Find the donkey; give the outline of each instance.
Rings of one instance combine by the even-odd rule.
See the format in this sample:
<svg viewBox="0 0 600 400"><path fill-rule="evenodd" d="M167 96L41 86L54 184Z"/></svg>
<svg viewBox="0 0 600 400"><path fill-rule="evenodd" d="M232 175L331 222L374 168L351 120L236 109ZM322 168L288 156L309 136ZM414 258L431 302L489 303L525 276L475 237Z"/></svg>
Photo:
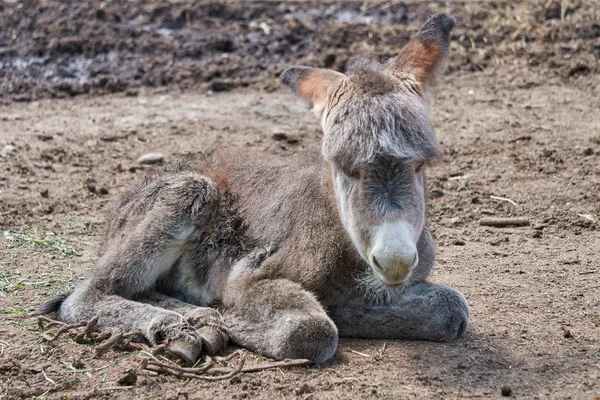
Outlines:
<svg viewBox="0 0 600 400"><path fill-rule="evenodd" d="M426 223L424 167L440 153L428 116L428 98L431 85L442 70L449 47L449 36L456 20L443 12L429 18L414 39L387 65L365 60L356 61L345 74L331 70L292 66L282 73L280 79L305 101L320 120L324 135L320 152L283 157L240 150L221 149L188 156L149 173L144 180L128 191L110 213L99 259L91 274L70 292L41 306L40 313L56 312L61 321L73 323L99 316L97 329L117 328L128 331L141 331L150 345L164 344L171 353L192 365L204 353L215 354L229 341L272 358L305 358L319 364L333 357L340 337L449 341L459 337L466 329L470 311L465 297L453 288L426 282L435 260L434 244Z"/></svg>

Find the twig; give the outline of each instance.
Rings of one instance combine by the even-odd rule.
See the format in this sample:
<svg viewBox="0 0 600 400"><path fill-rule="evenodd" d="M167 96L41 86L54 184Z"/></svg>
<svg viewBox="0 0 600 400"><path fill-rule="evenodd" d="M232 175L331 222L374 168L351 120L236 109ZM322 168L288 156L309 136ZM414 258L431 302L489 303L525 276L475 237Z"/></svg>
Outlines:
<svg viewBox="0 0 600 400"><path fill-rule="evenodd" d="M453 176L448 178L448 181L460 180L464 179L468 179L471 175L456 175L458 176Z"/></svg>
<svg viewBox="0 0 600 400"><path fill-rule="evenodd" d="M517 226L529 226L530 222L528 218L481 218L478 223L482 226L502 227Z"/></svg>
<svg viewBox="0 0 600 400"><path fill-rule="evenodd" d="M533 138L529 135L524 135L526 136L521 136L508 141L509 143L513 143L521 141L528 141L532 139Z"/></svg>
<svg viewBox="0 0 600 400"><path fill-rule="evenodd" d="M381 350L380 349L379 355L381 358L384 354L387 346L387 342L384 342L384 343Z"/></svg>
<svg viewBox="0 0 600 400"><path fill-rule="evenodd" d="M98 345L94 349L94 355L98 357L105 353L112 348L118 345L123 338L123 333L119 331L118 331L110 337L110 338Z"/></svg>
<svg viewBox="0 0 600 400"><path fill-rule="evenodd" d="M176 364L170 364L160 361L156 359L147 359L146 366L155 366L163 368L167 368L177 372L186 373L194 373L192 374L202 373L208 370L214 366L214 362L212 360L207 362L204 366L195 368L185 367L180 366Z"/></svg>
<svg viewBox="0 0 600 400"><path fill-rule="evenodd" d="M49 318L45 316L39 316L37 320L37 323L40 330L46 330L53 327L58 326L62 326L66 325L65 323Z"/></svg>
<svg viewBox="0 0 600 400"><path fill-rule="evenodd" d="M355 354L365 357L370 358L371 356L367 354L356 351L352 349L349 349L349 351Z"/></svg>
<svg viewBox="0 0 600 400"><path fill-rule="evenodd" d="M214 357L214 361L219 362L227 362L237 357L240 357L244 355L242 350L236 350L236 351L229 355L225 357L220 357L216 356ZM210 359L210 357L207 357L207 359Z"/></svg>
<svg viewBox="0 0 600 400"><path fill-rule="evenodd" d="M577 214L577 215L590 221L594 223L596 222L596 220L592 215L588 214Z"/></svg>
<svg viewBox="0 0 600 400"><path fill-rule="evenodd" d="M597 272L597 270L595 269L591 270L588 270L579 272L580 276L581 275L591 274Z"/></svg>
<svg viewBox="0 0 600 400"><path fill-rule="evenodd" d="M98 319L94 318L88 322L83 322L75 324L67 324L42 316L38 318L38 327L43 331L51 327L60 327L54 336L42 333L42 337L49 342L56 340L60 335L71 330L76 330L76 341L83 344L98 343L94 348L94 355L98 357L114 347L129 349L141 350L148 358L143 358L135 369L128 372L130 374L166 374L182 378L197 379L209 381L216 381L229 379L239 374L261 371L271 369L279 369L285 367L303 366L310 364L310 360L300 359L285 360L245 367L244 350L238 350L225 357L214 357L206 356L204 364L200 367L183 367L163 357L164 361L154 356L163 351L169 344L162 344L151 349L142 344L130 341L137 336L143 336L143 332L137 331L124 333L118 330L112 331L108 330L100 333L94 331L97 325ZM234 369L227 366L217 367L218 363L226 364L237 358L241 359ZM124 390L132 386L120 386L118 387L99 388L99 390ZM48 381L57 384L49 378L44 374ZM362 353L355 352L368 358L369 356ZM114 364L110 364L100 368L103 369Z"/></svg>
<svg viewBox="0 0 600 400"><path fill-rule="evenodd" d="M168 364L150 359L149 358L147 364L144 368L150 371L166 373L180 378L201 379L201 380L214 381L229 379L241 372L245 361L243 358L235 370L227 369L226 374L222 375L207 375L203 374L213 365L208 365L201 368L189 368L181 367L175 364Z"/></svg>
<svg viewBox="0 0 600 400"><path fill-rule="evenodd" d="M84 333L86 336L91 337L94 330L98 322L99 318L98 316L97 316L90 320L86 326Z"/></svg>
<svg viewBox="0 0 600 400"><path fill-rule="evenodd" d="M56 333L52 336L44 333L42 334L42 338L48 342L52 342L56 340L60 335L72 329L74 329L82 327L87 325L86 321L81 323L69 324L65 324L61 326ZM39 321L37 325L40 325Z"/></svg>
<svg viewBox="0 0 600 400"><path fill-rule="evenodd" d="M506 202L508 202L512 204L516 207L518 207L518 204L514 201L512 199L495 196L490 196L490 199Z"/></svg>
<svg viewBox="0 0 600 400"><path fill-rule="evenodd" d="M41 371L45 379L45 380L49 382L55 386L57 386L56 382L47 376L47 375L43 369Z"/></svg>
<svg viewBox="0 0 600 400"><path fill-rule="evenodd" d="M270 369L286 367L292 367L309 365L312 361L305 359L290 359L288 360L278 361L274 362L256 365L242 368L241 372L247 373L250 372L256 372Z"/></svg>

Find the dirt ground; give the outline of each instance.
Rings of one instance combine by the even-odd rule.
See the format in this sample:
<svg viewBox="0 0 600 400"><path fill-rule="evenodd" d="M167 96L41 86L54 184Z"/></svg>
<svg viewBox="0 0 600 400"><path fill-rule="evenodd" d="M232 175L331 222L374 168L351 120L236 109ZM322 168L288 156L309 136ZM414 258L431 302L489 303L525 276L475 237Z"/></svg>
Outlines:
<svg viewBox="0 0 600 400"><path fill-rule="evenodd" d="M284 2L221 3L215 2L11 2L0 3L0 86L3 104L0 111L0 399L34 398L200 398L385 398L441 398L600 399L600 31L598 3L570 1L561 9L560 2L526 0L516 3ZM114 382L147 355L140 352L110 352L96 359L90 346L76 344L68 335L49 345L43 342L35 319L29 316L41 302L74 286L94 264L107 205L148 169L137 162L139 155L160 151L168 161L185 152L230 145L286 155L319 146L320 127L275 80L282 68L296 63L343 68L351 55L393 55L430 12L449 11L458 17L447 77L436 88L430 114L444 155L428 171L428 215L438 249L438 261L431 280L461 289L471 303L471 324L465 337L453 343L341 340L335 359L323 365L258 372L219 382L191 381L162 376L139 379L131 388ZM477 221L486 216L529 217L531 226L518 228L483 228ZM263 358L247 353L247 363L262 363Z"/></svg>

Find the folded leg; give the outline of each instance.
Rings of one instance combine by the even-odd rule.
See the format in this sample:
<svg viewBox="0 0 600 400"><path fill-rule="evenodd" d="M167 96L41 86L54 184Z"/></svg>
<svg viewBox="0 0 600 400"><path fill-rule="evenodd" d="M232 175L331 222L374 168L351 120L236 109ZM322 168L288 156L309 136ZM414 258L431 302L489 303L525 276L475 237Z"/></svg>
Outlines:
<svg viewBox="0 0 600 400"><path fill-rule="evenodd" d="M217 194L213 183L193 172L175 174L169 174L144 182L131 197L125 199L112 215L103 252L90 278L78 285L74 290L61 304L58 315L59 319L66 322L77 322L99 316L98 329L117 328L125 331L138 330L143 332L148 342L154 345L166 342L171 351L192 363L201 355L201 338L183 314L162 307L137 301L153 289L158 279L169 271L185 251L187 243L191 240L201 240L203 229L209 229L214 212Z"/></svg>
<svg viewBox="0 0 600 400"><path fill-rule="evenodd" d="M455 339L463 334L468 323L469 315L469 307L464 295L454 289L445 286L428 283L421 283L412 288L400 301L386 305L367 305L359 302L331 308L329 314L337 326L341 337L350 337L380 339L398 339L448 341Z"/></svg>
<svg viewBox="0 0 600 400"><path fill-rule="evenodd" d="M282 279L266 280L234 285L229 290L224 317L232 341L255 352L278 359L293 358L305 358L318 363L331 358L336 351L338 339L337 329L315 297L296 283Z"/></svg>

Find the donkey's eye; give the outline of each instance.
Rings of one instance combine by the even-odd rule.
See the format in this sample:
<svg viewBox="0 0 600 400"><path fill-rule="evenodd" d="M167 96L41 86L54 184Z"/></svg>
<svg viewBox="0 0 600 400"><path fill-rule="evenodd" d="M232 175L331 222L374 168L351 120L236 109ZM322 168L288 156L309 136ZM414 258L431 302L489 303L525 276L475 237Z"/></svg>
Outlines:
<svg viewBox="0 0 600 400"><path fill-rule="evenodd" d="M421 172L425 164L426 163L420 163L416 165L415 170L415 171L417 174Z"/></svg>

